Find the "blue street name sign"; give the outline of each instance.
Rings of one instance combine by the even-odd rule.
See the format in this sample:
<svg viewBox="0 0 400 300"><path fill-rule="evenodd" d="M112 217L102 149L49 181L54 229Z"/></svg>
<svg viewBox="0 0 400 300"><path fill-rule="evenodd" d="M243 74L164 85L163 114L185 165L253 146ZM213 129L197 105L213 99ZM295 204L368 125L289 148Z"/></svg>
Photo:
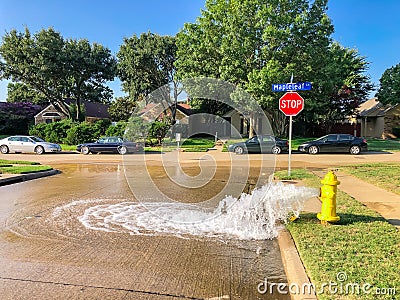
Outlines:
<svg viewBox="0 0 400 300"><path fill-rule="evenodd" d="M275 92L295 91L307 90L311 90L312 88L312 84L309 82L297 82L299 83L294 83L276 84L272 84L272 91Z"/></svg>

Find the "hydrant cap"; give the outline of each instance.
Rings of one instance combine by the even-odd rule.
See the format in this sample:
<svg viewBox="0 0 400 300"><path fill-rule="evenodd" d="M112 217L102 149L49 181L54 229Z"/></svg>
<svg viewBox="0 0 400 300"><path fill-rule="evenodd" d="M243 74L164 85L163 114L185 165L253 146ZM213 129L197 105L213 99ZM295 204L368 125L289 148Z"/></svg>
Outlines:
<svg viewBox="0 0 400 300"><path fill-rule="evenodd" d="M329 171L321 181L322 184L335 186L340 184L341 183L337 180L337 176L334 173L333 171Z"/></svg>

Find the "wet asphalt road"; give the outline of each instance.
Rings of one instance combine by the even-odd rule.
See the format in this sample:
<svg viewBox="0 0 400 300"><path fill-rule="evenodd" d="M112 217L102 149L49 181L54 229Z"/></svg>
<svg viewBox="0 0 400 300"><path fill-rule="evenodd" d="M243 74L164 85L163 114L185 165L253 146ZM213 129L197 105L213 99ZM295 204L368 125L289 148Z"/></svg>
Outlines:
<svg viewBox="0 0 400 300"><path fill-rule="evenodd" d="M94 203L116 203L126 201L136 201L128 185L119 156L90 156L84 160L77 156L78 161L61 158L57 155L47 155L39 159L55 160L50 164L63 172L59 175L6 186L0 188L0 299L289 299L288 295L261 295L257 290L258 284L266 278L273 282L286 282L285 276L276 240L257 241L233 241L225 242L209 239L186 239L170 236L143 236L88 230L77 219L86 207ZM71 206L60 215L55 214L55 208L85 200L82 205ZM158 184L163 187L163 176L156 172L161 180ZM18 159L30 160L28 156L17 156ZM219 187L214 186L204 190L211 190Z"/></svg>

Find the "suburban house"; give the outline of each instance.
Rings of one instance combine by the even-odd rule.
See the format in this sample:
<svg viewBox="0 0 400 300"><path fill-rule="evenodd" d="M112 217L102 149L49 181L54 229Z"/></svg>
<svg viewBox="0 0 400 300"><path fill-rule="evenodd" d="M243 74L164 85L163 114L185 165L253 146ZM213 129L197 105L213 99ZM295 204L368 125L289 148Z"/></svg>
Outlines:
<svg viewBox="0 0 400 300"><path fill-rule="evenodd" d="M393 127L400 127L400 104L390 105L383 105L377 98L373 98L368 100L360 105L357 110L357 118L361 125L361 136L367 137L380 138L394 138L396 137L393 132Z"/></svg>
<svg viewBox="0 0 400 300"><path fill-rule="evenodd" d="M239 135L243 137L249 136L250 127L249 120L250 116L245 116L241 113L234 109L224 114L223 118L230 123L230 127L226 129L225 134L226 137L235 137ZM258 135L269 134L273 133L269 122L265 115L258 114L253 116L252 116L254 124L253 125L253 131Z"/></svg>
<svg viewBox="0 0 400 300"><path fill-rule="evenodd" d="M170 117L172 113L169 104L165 103L164 107L161 103L149 103L137 114L147 121L159 120L166 116ZM188 118L192 113L190 105L186 103L182 102L178 102L176 107L176 111L175 120L182 124L188 124Z"/></svg>
<svg viewBox="0 0 400 300"><path fill-rule="evenodd" d="M101 103L85 101L81 103L83 104L83 109L85 117L85 121L92 122L102 119L109 119L110 117L108 111L109 105ZM66 116L59 112L57 110L53 105L54 104L50 104L42 110L37 114L35 116L35 124L46 123L50 123L62 120L67 118ZM74 103L75 101L71 99L66 99L65 102L68 106Z"/></svg>

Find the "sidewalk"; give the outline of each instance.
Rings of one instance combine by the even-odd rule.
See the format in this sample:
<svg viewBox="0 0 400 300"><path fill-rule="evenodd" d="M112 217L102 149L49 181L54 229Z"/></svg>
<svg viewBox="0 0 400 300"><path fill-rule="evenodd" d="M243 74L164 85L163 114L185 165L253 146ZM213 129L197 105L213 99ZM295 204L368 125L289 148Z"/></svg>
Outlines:
<svg viewBox="0 0 400 300"><path fill-rule="evenodd" d="M335 172L340 183L337 188L346 193L373 210L379 213L383 217L388 220L388 222L395 226L400 227L400 195L388 191L359 179L351 175L338 171L340 172ZM314 171L314 174L322 178L327 173L324 171Z"/></svg>

